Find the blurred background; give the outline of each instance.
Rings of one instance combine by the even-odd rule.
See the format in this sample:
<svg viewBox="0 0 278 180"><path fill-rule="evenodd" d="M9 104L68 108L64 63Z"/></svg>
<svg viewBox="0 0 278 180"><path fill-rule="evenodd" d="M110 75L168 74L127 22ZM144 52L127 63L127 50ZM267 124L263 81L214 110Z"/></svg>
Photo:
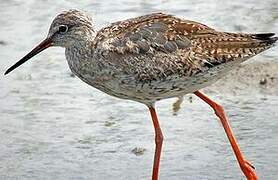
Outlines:
<svg viewBox="0 0 278 180"><path fill-rule="evenodd" d="M249 32L278 32L278 0L235 0L231 1L213 0L197 0L193 1L177 0L150 1L144 0L131 1L121 0L85 0L81 1L73 0L52 1L48 0L0 0L0 138L0 179L68 179L143 180L150 179L154 152L154 133L152 123L147 108L141 104L111 97L85 84L71 74L66 62L63 48L50 48L34 58L7 76L2 76L6 69L28 52L46 36L50 23L57 14L64 10L75 8L86 11L92 15L98 30L112 22L154 12L170 13L182 18L198 21L222 31ZM276 47L250 60L215 84L203 90L210 96L225 107L235 134L245 156L256 168L258 176L262 179L274 180L278 178L278 51ZM174 113L172 105L176 99L165 100L157 103L157 109L165 139L162 154L160 176L161 180L173 179L200 180L245 179L239 168L222 127L210 107L193 95L187 95L180 111Z"/></svg>

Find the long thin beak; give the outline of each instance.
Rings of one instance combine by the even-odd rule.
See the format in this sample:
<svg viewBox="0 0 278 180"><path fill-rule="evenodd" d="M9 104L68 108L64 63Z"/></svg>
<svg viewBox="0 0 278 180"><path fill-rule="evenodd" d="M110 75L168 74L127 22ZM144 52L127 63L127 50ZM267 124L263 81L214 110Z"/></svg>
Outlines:
<svg viewBox="0 0 278 180"><path fill-rule="evenodd" d="M31 58L39 53L44 50L51 46L52 46L52 40L49 38L48 38L43 41L30 52L25 56L17 62L7 70L4 74L5 75L9 73L16 68L27 61L27 60L31 59Z"/></svg>

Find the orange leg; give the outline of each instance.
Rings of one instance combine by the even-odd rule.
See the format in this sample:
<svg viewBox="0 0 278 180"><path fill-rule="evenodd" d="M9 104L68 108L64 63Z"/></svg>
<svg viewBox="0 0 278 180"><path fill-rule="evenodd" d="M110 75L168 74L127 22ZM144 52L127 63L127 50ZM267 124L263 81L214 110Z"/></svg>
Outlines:
<svg viewBox="0 0 278 180"><path fill-rule="evenodd" d="M239 164L242 171L248 180L258 180L258 178L255 172L254 168L249 162L244 159L243 155L240 151L240 149L233 134L232 130L229 124L228 120L226 116L223 108L218 104L205 95L199 91L197 91L193 93L203 100L208 104L214 109L215 113L220 119L231 145Z"/></svg>
<svg viewBox="0 0 278 180"><path fill-rule="evenodd" d="M161 129L159 125L159 122L157 117L156 112L154 107L149 107L149 111L150 111L154 127L155 131L155 141L156 145L154 158L153 169L152 180L158 180L159 168L161 152L163 140L163 135Z"/></svg>

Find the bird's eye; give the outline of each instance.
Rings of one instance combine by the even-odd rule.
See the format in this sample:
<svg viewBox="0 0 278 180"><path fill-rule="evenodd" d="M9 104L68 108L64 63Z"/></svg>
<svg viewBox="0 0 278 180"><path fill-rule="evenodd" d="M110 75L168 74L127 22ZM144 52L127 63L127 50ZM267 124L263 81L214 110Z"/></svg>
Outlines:
<svg viewBox="0 0 278 180"><path fill-rule="evenodd" d="M68 26L64 25L60 25L62 26L59 26L58 32L62 34L66 33L68 30Z"/></svg>

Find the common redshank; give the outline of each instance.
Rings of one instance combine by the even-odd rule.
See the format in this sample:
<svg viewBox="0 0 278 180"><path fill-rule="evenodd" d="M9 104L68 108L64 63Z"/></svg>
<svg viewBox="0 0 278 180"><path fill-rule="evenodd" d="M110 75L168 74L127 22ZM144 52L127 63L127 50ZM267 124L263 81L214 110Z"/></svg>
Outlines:
<svg viewBox="0 0 278 180"><path fill-rule="evenodd" d="M201 89L213 83L243 62L273 46L278 39L274 33L252 34L220 32L200 23L182 19L167 14L159 13L150 14L114 23L96 32L92 20L86 13L75 10L70 10L61 13L53 20L47 37L29 53L7 70L5 75L48 47L57 46L64 47L67 61L72 72L84 82L110 95L125 99L133 100L144 104L149 108L155 131L155 150L152 177L153 180L158 179L163 136L155 109L155 102L159 100L174 97L181 97L186 94L193 93L211 106L221 121L241 169L248 180L258 180L253 166L245 159L240 150L223 109L220 105L199 91Z"/></svg>

